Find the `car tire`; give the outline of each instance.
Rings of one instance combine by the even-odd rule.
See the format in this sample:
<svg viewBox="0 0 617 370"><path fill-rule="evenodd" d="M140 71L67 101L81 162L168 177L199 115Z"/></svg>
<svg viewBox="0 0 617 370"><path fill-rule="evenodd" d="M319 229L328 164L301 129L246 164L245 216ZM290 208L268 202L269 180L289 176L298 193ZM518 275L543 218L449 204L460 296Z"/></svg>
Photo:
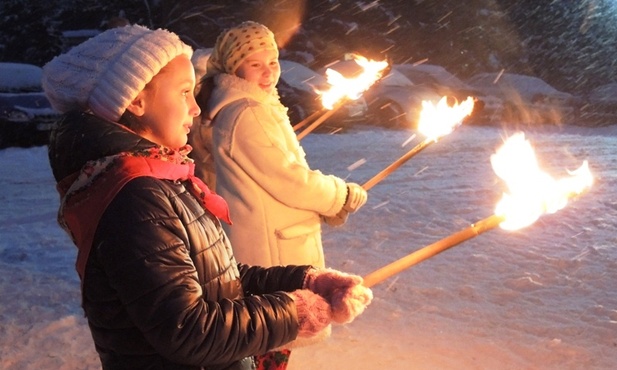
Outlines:
<svg viewBox="0 0 617 370"><path fill-rule="evenodd" d="M391 101L383 101L375 104L373 109L375 118L378 125L389 128L401 128L408 127L409 125L406 118L406 114L402 107L395 102Z"/></svg>
<svg viewBox="0 0 617 370"><path fill-rule="evenodd" d="M507 124L513 125L517 125L521 124L524 119L523 115L521 113L520 109L513 103L508 101L504 103L504 107L502 117L502 121Z"/></svg>
<svg viewBox="0 0 617 370"><path fill-rule="evenodd" d="M5 128L3 123L0 123L0 149L3 149L9 146L8 145L6 138Z"/></svg>
<svg viewBox="0 0 617 370"><path fill-rule="evenodd" d="M292 126L300 122L305 119L308 115L306 111L301 105L297 104L294 104L289 107L288 108L288 116L292 125Z"/></svg>
<svg viewBox="0 0 617 370"><path fill-rule="evenodd" d="M12 123L8 123L0 125L0 148L5 148L19 146L19 125Z"/></svg>

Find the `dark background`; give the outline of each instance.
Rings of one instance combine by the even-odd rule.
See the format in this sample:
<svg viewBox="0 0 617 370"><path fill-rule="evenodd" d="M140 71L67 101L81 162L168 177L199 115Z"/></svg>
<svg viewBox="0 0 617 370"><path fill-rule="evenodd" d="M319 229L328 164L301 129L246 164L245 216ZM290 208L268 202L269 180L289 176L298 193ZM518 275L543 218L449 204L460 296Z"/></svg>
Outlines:
<svg viewBox="0 0 617 370"><path fill-rule="evenodd" d="M479 72L505 71L538 76L559 89L582 95L595 86L617 80L616 20L617 6L614 0L551 1L547 0L363 0L294 0L139 0L1 0L0 5L0 61L33 63L41 66L68 47L62 31L84 29L104 29L110 27L116 17L155 28L166 28L179 34L192 47L211 47L221 30L244 20L256 20L268 25L276 34L284 56L320 68L350 51L375 59L390 58L394 63L426 61L443 66L463 79Z"/></svg>

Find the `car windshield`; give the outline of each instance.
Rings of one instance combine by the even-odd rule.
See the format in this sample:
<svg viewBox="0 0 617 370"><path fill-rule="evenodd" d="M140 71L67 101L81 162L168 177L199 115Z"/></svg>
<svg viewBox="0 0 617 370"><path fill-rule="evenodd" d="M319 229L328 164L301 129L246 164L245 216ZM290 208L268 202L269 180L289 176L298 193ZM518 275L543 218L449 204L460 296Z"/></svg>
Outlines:
<svg viewBox="0 0 617 370"><path fill-rule="evenodd" d="M461 89L470 89L467 85L457 77L449 72L445 68L438 66L434 65L420 64L411 68L412 71L415 70L421 73L424 73L431 76L433 78L440 84L454 88Z"/></svg>
<svg viewBox="0 0 617 370"><path fill-rule="evenodd" d="M400 68L400 71L406 76L415 84L429 85L433 85L438 84L437 80L431 76L425 73L407 68Z"/></svg>
<svg viewBox="0 0 617 370"><path fill-rule="evenodd" d="M316 72L301 64L296 62L284 60L279 61L281 68L281 78L289 85L295 88L307 91L314 91L315 88L322 90L326 89L327 83L325 77L320 75Z"/></svg>
<svg viewBox="0 0 617 370"><path fill-rule="evenodd" d="M39 67L34 65L17 63L0 63L0 92L41 92L42 90L41 84L42 74L42 69Z"/></svg>
<svg viewBox="0 0 617 370"><path fill-rule="evenodd" d="M509 85L518 87L521 91L531 91L549 94L553 94L557 92L557 90L540 79L535 77L528 76L514 75L508 75L504 81L507 81Z"/></svg>
<svg viewBox="0 0 617 370"><path fill-rule="evenodd" d="M9 106L29 108L52 108L49 102L46 98L44 94L40 93L30 93L20 94L6 93L2 93L0 96L0 106Z"/></svg>
<svg viewBox="0 0 617 370"><path fill-rule="evenodd" d="M470 83L487 87L496 86L509 87L522 92L537 93L542 93L552 95L560 92L540 79L536 77L505 73L500 76L496 74L482 74L471 78Z"/></svg>
<svg viewBox="0 0 617 370"><path fill-rule="evenodd" d="M396 69L391 69L389 74L381 79L380 84L387 86L400 86L407 87L414 86L414 83L407 77Z"/></svg>

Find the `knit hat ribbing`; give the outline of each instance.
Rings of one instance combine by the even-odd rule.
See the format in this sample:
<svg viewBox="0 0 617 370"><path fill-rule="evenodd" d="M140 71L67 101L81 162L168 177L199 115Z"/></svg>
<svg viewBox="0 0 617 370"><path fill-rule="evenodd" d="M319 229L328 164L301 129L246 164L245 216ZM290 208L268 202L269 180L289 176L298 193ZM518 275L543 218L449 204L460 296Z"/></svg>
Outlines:
<svg viewBox="0 0 617 370"><path fill-rule="evenodd" d="M221 73L234 74L242 62L250 55L265 50L274 50L278 52L278 47L273 33L265 26L259 23L251 21L246 21L237 26L226 30L219 35L212 53L208 61L207 68L206 77Z"/></svg>
<svg viewBox="0 0 617 370"><path fill-rule="evenodd" d="M124 27L109 29L73 48L66 53L56 57L43 67L43 88L53 107L62 113L74 110L91 111L95 114L111 121L118 121L130 103L145 86L173 59L184 53L189 59L192 55L192 49L181 41L177 35L162 29L153 30L137 25L130 25Z"/></svg>

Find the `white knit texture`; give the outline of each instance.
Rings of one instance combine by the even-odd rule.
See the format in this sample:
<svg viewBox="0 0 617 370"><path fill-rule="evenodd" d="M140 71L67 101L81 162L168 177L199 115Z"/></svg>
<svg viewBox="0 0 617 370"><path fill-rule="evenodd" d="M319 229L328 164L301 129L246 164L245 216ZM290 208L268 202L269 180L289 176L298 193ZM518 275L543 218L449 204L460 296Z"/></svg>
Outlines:
<svg viewBox="0 0 617 370"><path fill-rule="evenodd" d="M105 31L75 47L68 52L56 57L43 67L43 88L53 107L63 113L73 110L90 111L103 118L113 121L118 121L128 105L155 75L174 58L182 54L192 57L192 49L181 41L177 35L163 29L151 30L137 24Z"/></svg>

